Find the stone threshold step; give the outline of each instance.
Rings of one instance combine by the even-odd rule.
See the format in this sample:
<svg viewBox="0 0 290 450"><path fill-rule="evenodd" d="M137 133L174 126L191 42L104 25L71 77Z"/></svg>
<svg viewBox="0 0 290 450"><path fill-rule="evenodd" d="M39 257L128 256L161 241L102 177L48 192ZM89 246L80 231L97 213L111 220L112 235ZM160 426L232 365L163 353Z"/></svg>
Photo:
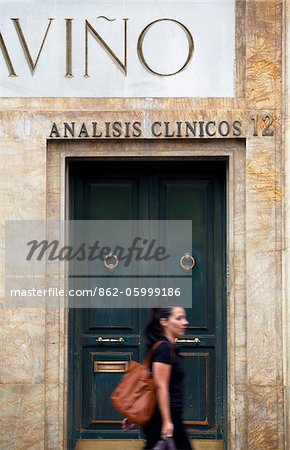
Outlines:
<svg viewBox="0 0 290 450"><path fill-rule="evenodd" d="M108 439L104 440L100 439L84 439L77 442L74 450L142 450L144 445L144 441L142 440L112 439ZM195 439L197 440L192 440L192 445L194 450L224 450L223 440Z"/></svg>

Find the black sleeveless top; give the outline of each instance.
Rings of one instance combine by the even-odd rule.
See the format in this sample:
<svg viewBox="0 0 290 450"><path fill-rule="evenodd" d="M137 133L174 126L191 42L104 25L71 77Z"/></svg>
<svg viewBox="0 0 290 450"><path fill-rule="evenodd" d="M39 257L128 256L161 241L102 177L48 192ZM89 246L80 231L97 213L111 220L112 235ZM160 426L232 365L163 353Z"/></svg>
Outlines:
<svg viewBox="0 0 290 450"><path fill-rule="evenodd" d="M150 366L150 370L152 370L152 362L160 362L172 365L171 374L169 384L170 408L177 411L182 411L184 403L184 387L183 385L185 373L183 366L182 356L179 351L179 346L176 344L172 344L166 337L162 337L162 340L164 340L155 351L152 358Z"/></svg>

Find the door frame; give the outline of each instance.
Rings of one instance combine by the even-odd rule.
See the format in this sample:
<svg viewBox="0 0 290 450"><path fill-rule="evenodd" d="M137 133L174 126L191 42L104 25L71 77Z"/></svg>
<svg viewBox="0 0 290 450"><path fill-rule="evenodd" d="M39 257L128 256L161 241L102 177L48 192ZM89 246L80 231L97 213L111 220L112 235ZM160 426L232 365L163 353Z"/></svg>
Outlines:
<svg viewBox="0 0 290 450"><path fill-rule="evenodd" d="M69 201L72 208L70 215L72 221L75 216L76 200L78 196L77 183L83 179L96 180L107 170L117 170L115 176L119 181L119 176L123 177L137 176L135 170L143 180L153 169L162 179L173 176L180 181L183 171L186 171L186 178L191 173L196 183L200 179L214 179L213 197L215 200L213 204L213 225L216 220L220 223L222 238L214 238L214 252L218 246L217 256L221 264L215 265L215 274L214 290L218 295L214 295L213 306L215 310L215 320L216 328L213 332L216 336L214 369L217 376L212 379L212 387L215 383L214 390L215 408L214 414L217 421L215 434L209 430L194 430L194 442L205 439L219 441L221 445L225 439L227 413L226 408L227 402L226 369L227 359L225 341L226 343L226 303L225 298L226 286L226 272L225 268L226 262L225 219L226 203L225 199L226 165L226 160L206 161L193 159L182 161L163 159L159 161L128 159L124 165L124 160L118 160L114 159L109 161L100 158L90 162L95 164L93 170L90 166L91 163L83 159L75 164L75 159L68 159L69 187ZM84 392L81 393L81 385L77 380L82 372L83 363L79 361L78 372L76 374L75 359L72 351L79 342L74 334L77 330L75 309L71 309L69 315L69 340L68 345L69 357L69 382L68 389L70 410L75 412L68 415L69 445L70 450L75 449L73 444L76 440L93 439L107 440L111 438L116 439L142 439L139 433L119 433L114 430L107 432L108 436L100 438L98 430L74 431L74 424L78 429L79 421L85 416L81 408ZM76 421L75 408L77 402L80 417ZM192 431L197 427L192 425L187 431ZM105 162L107 168L102 167ZM175 163L180 163L176 168ZM81 436L76 439L75 435ZM84 163L81 169L79 166ZM125 176L123 170L127 172ZM219 279L221 284L219 288Z"/></svg>
<svg viewBox="0 0 290 450"><path fill-rule="evenodd" d="M238 283L234 283L234 266L237 258L246 258L243 251L245 241L243 233L245 222L245 139L195 140L168 140L152 141L137 139L128 145L128 141L106 140L101 141L91 140L79 140L67 142L56 140L47 142L47 220L60 220L68 218L68 164L71 159L115 159L172 160L187 159L218 160L223 159L227 161L226 198L226 234L227 278L226 325L227 331L226 342L222 343L227 355L225 400L227 408L227 424L225 432L225 449L234 450L239 439L235 424L236 397L243 406L239 410L242 423L246 424L245 406L246 402L246 392L241 392L239 384L245 379L246 364L241 364L240 355L235 352L235 337L237 328L242 336L246 337L246 324L243 318L246 305L245 292L239 285L244 285L244 272L239 274ZM55 298L55 308L46 308L46 357L45 410L46 432L45 441L53 442L56 448L67 448L67 415L69 410L68 399L68 369L67 365L68 347L68 311L66 307L58 308L63 299ZM66 288L66 271L64 267L59 274L59 288ZM51 282L47 273L47 283ZM238 316L234 311L239 308Z"/></svg>

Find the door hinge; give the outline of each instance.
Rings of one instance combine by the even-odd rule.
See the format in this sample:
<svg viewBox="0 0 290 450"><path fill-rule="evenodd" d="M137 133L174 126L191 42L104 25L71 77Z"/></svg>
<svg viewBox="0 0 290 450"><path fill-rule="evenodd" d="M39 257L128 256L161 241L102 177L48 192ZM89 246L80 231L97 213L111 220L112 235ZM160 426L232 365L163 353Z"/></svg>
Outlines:
<svg viewBox="0 0 290 450"><path fill-rule="evenodd" d="M227 285L226 287L227 295L231 294L230 293L230 268L229 264L227 264L226 269L226 285Z"/></svg>

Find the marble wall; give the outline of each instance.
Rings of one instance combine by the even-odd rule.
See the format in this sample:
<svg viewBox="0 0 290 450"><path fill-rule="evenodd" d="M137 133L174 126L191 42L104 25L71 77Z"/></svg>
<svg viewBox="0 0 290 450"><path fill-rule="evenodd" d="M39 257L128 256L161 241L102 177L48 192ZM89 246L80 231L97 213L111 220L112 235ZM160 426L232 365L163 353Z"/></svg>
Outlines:
<svg viewBox="0 0 290 450"><path fill-rule="evenodd" d="M283 326L283 336L284 346L283 350L285 390L284 394L285 408L285 416L286 444L290 448L290 161L289 157L290 153L290 0L286 0L285 5L284 49L285 71L284 83L285 95L283 104L284 126L284 144L285 166L285 192L284 201L285 235L283 255Z"/></svg>
<svg viewBox="0 0 290 450"><path fill-rule="evenodd" d="M282 25L290 23L289 3L278 0L238 2L239 19L237 30L239 37L237 49L237 98L188 99L89 99L85 98L31 99L24 98L2 99L0 117L1 249L0 390L1 409L0 446L3 450L42 449L66 449L67 351L67 313L64 309L12 308L5 306L4 273L5 219L54 219L66 217L66 184L65 159L72 156L125 158L208 157L227 156L229 161L228 196L228 248L229 276L227 313L228 385L228 450L280 450L290 448L288 438L290 402L290 365L289 298L284 294L289 286L289 222L289 164L286 151L289 147L289 109L282 115L282 73L286 66L282 64L282 50L285 62L289 60L289 47L282 46ZM239 136L222 137L206 139L151 139L149 124L159 120L182 121L201 116L205 120L232 120L237 117L243 124L243 133ZM129 121L139 120L142 124L143 134L140 139L93 140L84 138L70 140L49 138L52 123L74 120L78 123L89 122L97 118L101 122L118 118ZM263 114L271 114L273 135L262 136ZM253 117L259 114L258 137L253 131ZM290 82L288 65L287 91L289 99ZM283 175L287 167L286 190ZM290 39L284 27L284 37ZM287 225L285 234L283 227L285 220Z"/></svg>

